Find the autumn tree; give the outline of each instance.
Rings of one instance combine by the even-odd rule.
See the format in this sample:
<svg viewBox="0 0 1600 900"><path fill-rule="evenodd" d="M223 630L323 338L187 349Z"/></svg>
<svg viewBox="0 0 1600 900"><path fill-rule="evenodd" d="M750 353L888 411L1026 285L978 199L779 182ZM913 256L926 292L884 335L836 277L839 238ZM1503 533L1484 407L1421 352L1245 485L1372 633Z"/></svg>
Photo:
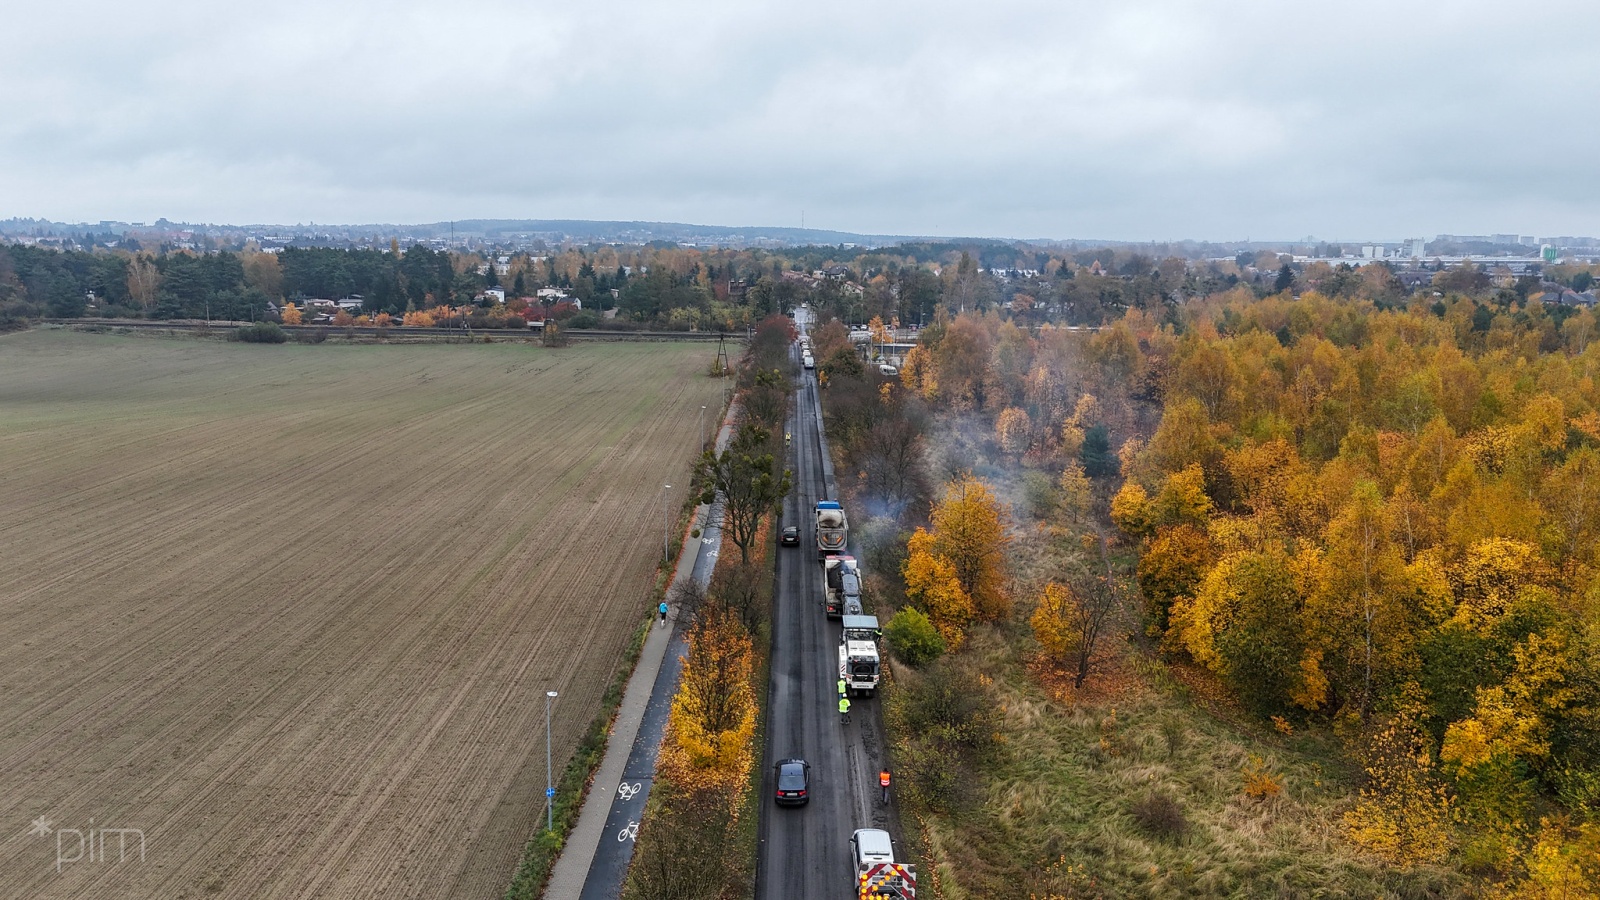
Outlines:
<svg viewBox="0 0 1600 900"><path fill-rule="evenodd" d="M1135 481L1128 479L1111 499L1110 514L1113 523L1123 532L1134 537L1142 537L1149 533L1154 526L1150 498L1142 486Z"/></svg>
<svg viewBox="0 0 1600 900"><path fill-rule="evenodd" d="M1049 657L1071 665L1074 672L1074 687L1081 688L1090 672L1095 652L1107 622L1116 605L1116 589L1109 577L1085 579L1085 587L1077 588L1055 582L1047 583L1040 596L1030 622L1034 637Z"/></svg>
<svg viewBox="0 0 1600 900"><path fill-rule="evenodd" d="M1325 530L1325 552L1316 557L1305 611L1313 642L1324 652L1325 664L1337 686L1354 701L1363 720L1372 712L1379 681L1410 668L1405 659L1414 653L1419 620L1425 613L1418 589L1411 583L1397 544L1389 538L1385 505L1376 484L1365 480L1357 485L1352 499Z"/></svg>
<svg viewBox="0 0 1600 900"><path fill-rule="evenodd" d="M933 367L936 371L939 397L958 409L981 408L985 403L985 386L990 365L993 340L989 332L977 317L963 314L952 321L932 354Z"/></svg>
<svg viewBox="0 0 1600 900"><path fill-rule="evenodd" d="M1415 688L1406 693L1396 708L1367 736L1362 753L1366 783L1362 786L1356 807L1344 815L1345 824L1355 842L1399 865L1439 862L1452 850L1455 839L1455 814L1453 794L1434 764L1436 745L1423 725L1424 705Z"/></svg>
<svg viewBox="0 0 1600 900"><path fill-rule="evenodd" d="M1217 673L1233 691L1259 713L1283 710L1306 679L1317 677L1303 669L1304 634L1299 613L1303 602L1288 556L1280 549L1238 552L1222 559L1206 576L1193 597L1183 597L1174 602L1171 617L1181 641L1195 659Z"/></svg>
<svg viewBox="0 0 1600 900"><path fill-rule="evenodd" d="M669 714L668 738L662 753L662 769L677 786L693 790L710 789L734 803L752 765L756 709L753 682L754 653L749 635L734 612L715 606L703 607L690 631L681 680Z"/></svg>
<svg viewBox="0 0 1600 900"><path fill-rule="evenodd" d="M791 489L791 473L787 470L778 473L774 456L770 449L771 433L756 424L743 423L723 453L708 448L697 465L696 479L702 486L701 503L713 504L721 497L721 514L723 533L740 549L741 561L748 562L750 547L765 516L776 509Z"/></svg>
<svg viewBox="0 0 1600 900"><path fill-rule="evenodd" d="M677 692L673 696L658 762L654 814L645 818L639 832L639 852L622 894L631 900L713 900L721 895L736 875L726 854L701 852L706 845L720 846L737 829L742 797L755 760L754 738L757 712L755 693L753 644L735 613L714 604L703 607L688 635L688 647Z"/></svg>
<svg viewBox="0 0 1600 900"><path fill-rule="evenodd" d="M276 253L244 253L241 260L246 283L272 298L282 297L283 272Z"/></svg>
<svg viewBox="0 0 1600 900"><path fill-rule="evenodd" d="M1075 461L1070 461L1063 469L1056 484L1060 494L1060 508L1070 522L1075 523L1090 513L1093 502L1092 486L1082 466Z"/></svg>
<svg viewBox="0 0 1600 900"><path fill-rule="evenodd" d="M1005 581L1004 553L1011 540L1006 532L1008 514L987 484L968 473L948 484L944 496L934 507L931 516L934 551L950 562L963 590L971 598L977 618L990 621L1003 618L1009 610Z"/></svg>
<svg viewBox="0 0 1600 900"><path fill-rule="evenodd" d="M282 311L281 316L284 325L300 325L302 321L302 313L292 302L286 304Z"/></svg>
<svg viewBox="0 0 1600 900"><path fill-rule="evenodd" d="M995 429L996 439L1003 451L1019 457L1028 450L1031 442L1032 424L1026 411L1017 407L1008 407L997 417Z"/></svg>
<svg viewBox="0 0 1600 900"><path fill-rule="evenodd" d="M947 650L956 651L964 640L966 628L976 615L974 602L960 580L955 564L939 550L937 539L925 529L918 528L909 540L907 556L902 568L908 599L925 612L942 638Z"/></svg>
<svg viewBox="0 0 1600 900"><path fill-rule="evenodd" d="M1138 582L1154 627L1159 632L1166 630L1171 605L1179 598L1191 596L1216 559L1215 549L1207 533L1199 527L1185 523L1159 529L1140 555L1137 570Z"/></svg>

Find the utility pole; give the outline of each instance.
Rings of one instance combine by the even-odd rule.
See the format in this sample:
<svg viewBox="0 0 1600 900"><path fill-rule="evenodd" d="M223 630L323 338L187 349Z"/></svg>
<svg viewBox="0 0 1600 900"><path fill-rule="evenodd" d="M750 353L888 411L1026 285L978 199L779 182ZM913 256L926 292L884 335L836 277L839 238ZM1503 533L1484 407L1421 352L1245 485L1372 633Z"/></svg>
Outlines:
<svg viewBox="0 0 1600 900"><path fill-rule="evenodd" d="M662 499L663 527L663 560L664 562L670 559L668 536L669 527L667 515L667 491L671 488L671 484L665 484L661 495Z"/></svg>

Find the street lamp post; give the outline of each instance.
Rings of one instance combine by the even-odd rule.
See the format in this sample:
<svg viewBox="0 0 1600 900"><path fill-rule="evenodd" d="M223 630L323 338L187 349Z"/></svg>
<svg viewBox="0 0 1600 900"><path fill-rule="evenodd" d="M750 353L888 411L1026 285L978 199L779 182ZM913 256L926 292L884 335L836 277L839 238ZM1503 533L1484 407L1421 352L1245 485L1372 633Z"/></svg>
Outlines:
<svg viewBox="0 0 1600 900"><path fill-rule="evenodd" d="M547 830L553 831L553 799L555 794L552 775L550 722L551 702L559 695L555 690L546 691L546 721L547 767L547 788L546 792L547 806Z"/></svg>
<svg viewBox="0 0 1600 900"><path fill-rule="evenodd" d="M668 540L668 532L669 528L667 514L667 492L671 487L670 483L663 486L662 496L663 530L663 561L670 559Z"/></svg>
<svg viewBox="0 0 1600 900"><path fill-rule="evenodd" d="M704 432L704 420L707 406L703 405L700 408L700 449L703 454L706 448L706 444Z"/></svg>

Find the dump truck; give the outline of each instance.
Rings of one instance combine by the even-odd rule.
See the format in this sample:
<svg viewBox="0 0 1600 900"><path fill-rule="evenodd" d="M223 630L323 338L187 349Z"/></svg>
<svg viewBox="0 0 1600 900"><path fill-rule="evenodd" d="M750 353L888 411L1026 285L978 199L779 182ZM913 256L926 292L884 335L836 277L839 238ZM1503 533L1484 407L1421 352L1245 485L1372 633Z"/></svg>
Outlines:
<svg viewBox="0 0 1600 900"><path fill-rule="evenodd" d="M874 900L878 898L895 898L899 900L914 900L916 884L914 866L894 862L893 844L888 832L878 829L858 829L851 835L850 842L852 866L855 874L855 888L857 900Z"/></svg>
<svg viewBox="0 0 1600 900"><path fill-rule="evenodd" d="M831 554L844 554L848 540L848 524L842 505L836 501L819 501L815 508L815 539L819 558L823 558Z"/></svg>
<svg viewBox="0 0 1600 900"><path fill-rule="evenodd" d="M846 614L847 610L854 608L854 615L861 612L860 589L860 572L853 556L831 555L824 558L824 603L827 617L836 618Z"/></svg>
<svg viewBox="0 0 1600 900"><path fill-rule="evenodd" d="M877 641L881 634L877 618L873 616L846 613L842 618L843 632L838 652L839 660L839 677L845 684L848 693L853 696L872 696L880 682L880 658Z"/></svg>

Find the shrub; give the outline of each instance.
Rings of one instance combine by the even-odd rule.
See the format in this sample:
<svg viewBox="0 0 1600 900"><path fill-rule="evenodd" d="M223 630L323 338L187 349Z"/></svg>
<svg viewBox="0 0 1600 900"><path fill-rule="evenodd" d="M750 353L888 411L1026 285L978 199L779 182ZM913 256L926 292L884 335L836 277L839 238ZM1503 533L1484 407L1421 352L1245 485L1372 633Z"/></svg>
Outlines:
<svg viewBox="0 0 1600 900"><path fill-rule="evenodd" d="M271 322L261 322L246 326L240 327L230 336L232 340L241 342L282 344L288 340L288 336L280 326Z"/></svg>
<svg viewBox="0 0 1600 900"><path fill-rule="evenodd" d="M1189 826L1180 803L1168 793L1158 791L1135 800L1131 806L1130 812L1138 827L1151 835L1162 839L1175 841L1183 837Z"/></svg>
<svg viewBox="0 0 1600 900"><path fill-rule="evenodd" d="M915 608L907 607L900 610L886 623L884 631L886 640L890 650L897 658L909 665L919 668L942 656L946 648L944 640L927 616Z"/></svg>
<svg viewBox="0 0 1600 900"><path fill-rule="evenodd" d="M1240 771L1244 781L1244 792L1250 799L1269 800L1280 795L1283 789L1283 781L1271 772L1264 760L1260 756L1251 755L1247 763Z"/></svg>
<svg viewBox="0 0 1600 900"><path fill-rule="evenodd" d="M300 343L315 344L320 344L326 340L328 332L326 328L316 328L296 332L294 336L296 341Z"/></svg>
<svg viewBox="0 0 1600 900"><path fill-rule="evenodd" d="M1030 470L1023 474L1023 487L1026 508L1032 517L1043 520L1052 518L1060 504L1061 496L1053 480L1044 473Z"/></svg>
<svg viewBox="0 0 1600 900"><path fill-rule="evenodd" d="M932 664L922 673L897 681L897 689L890 697L888 712L896 732L907 737L894 749L898 767L910 796L936 810L946 810L971 799L973 788L980 780L975 770L992 761L1000 744L996 736L999 719L989 681L966 667L956 657L945 657Z"/></svg>

